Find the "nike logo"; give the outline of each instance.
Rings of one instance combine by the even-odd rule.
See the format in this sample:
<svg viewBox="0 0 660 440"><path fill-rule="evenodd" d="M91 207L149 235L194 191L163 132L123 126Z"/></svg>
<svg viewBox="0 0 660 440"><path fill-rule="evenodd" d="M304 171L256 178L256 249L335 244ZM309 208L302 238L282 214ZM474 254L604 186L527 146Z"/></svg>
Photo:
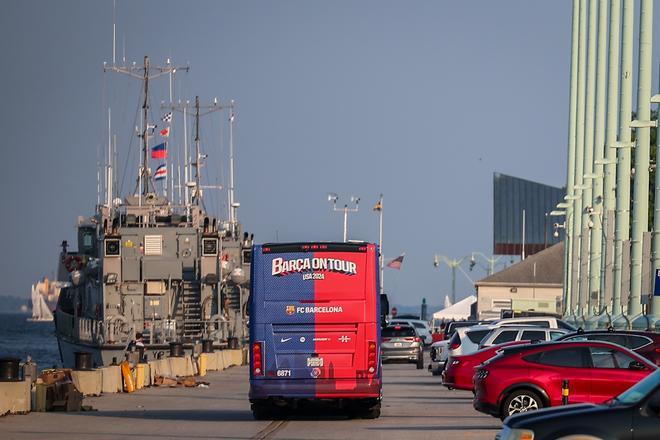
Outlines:
<svg viewBox="0 0 660 440"><path fill-rule="evenodd" d="M281 338L281 343L283 343L287 342L293 338L290 337L288 338Z"/></svg>

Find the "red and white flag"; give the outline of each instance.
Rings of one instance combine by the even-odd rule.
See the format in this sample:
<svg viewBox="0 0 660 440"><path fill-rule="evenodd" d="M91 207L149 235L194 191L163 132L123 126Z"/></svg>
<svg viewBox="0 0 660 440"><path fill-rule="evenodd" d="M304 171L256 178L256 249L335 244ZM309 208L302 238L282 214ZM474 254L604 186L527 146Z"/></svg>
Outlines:
<svg viewBox="0 0 660 440"><path fill-rule="evenodd" d="M402 265L405 254L406 253L402 254L398 257L390 261L386 266L389 268L400 270Z"/></svg>
<svg viewBox="0 0 660 440"><path fill-rule="evenodd" d="M161 136L166 138L169 137L170 133L170 127L168 126L161 130L160 133Z"/></svg>

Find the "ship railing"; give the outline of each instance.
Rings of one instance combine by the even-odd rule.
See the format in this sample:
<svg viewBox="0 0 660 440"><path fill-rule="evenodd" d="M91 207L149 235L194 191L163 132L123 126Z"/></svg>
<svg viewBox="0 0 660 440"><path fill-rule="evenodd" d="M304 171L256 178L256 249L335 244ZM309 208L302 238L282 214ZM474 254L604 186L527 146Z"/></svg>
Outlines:
<svg viewBox="0 0 660 440"><path fill-rule="evenodd" d="M79 317L77 320L77 336L79 340L87 342L98 343L102 343L104 338L104 327L103 322L98 320L89 318Z"/></svg>

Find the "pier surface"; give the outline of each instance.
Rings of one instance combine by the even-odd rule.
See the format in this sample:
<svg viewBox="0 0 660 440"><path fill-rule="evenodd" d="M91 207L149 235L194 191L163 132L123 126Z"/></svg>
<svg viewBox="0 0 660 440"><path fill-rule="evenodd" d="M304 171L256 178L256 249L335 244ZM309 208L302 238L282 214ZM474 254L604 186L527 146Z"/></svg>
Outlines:
<svg viewBox="0 0 660 440"><path fill-rule="evenodd" d="M133 394L115 394L85 399L85 404L93 406L96 411L76 413L33 413L0 418L0 439L115 439L122 438L160 439L431 439L492 439L501 427L500 420L479 413L472 408L472 392L450 391L441 386L439 377L433 377L425 370L416 370L413 364L384 366L383 412L380 418L375 420L349 420L339 412L295 413L285 421L253 421L247 396L249 386L247 367L233 367L221 372L212 373L201 379L210 382L210 388L148 388Z"/></svg>

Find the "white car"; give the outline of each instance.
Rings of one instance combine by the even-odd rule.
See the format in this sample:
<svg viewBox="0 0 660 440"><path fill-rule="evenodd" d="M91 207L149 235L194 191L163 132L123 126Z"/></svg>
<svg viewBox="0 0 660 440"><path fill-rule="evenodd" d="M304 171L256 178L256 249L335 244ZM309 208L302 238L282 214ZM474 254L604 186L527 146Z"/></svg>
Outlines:
<svg viewBox="0 0 660 440"><path fill-rule="evenodd" d="M517 326L523 325L543 329L562 329L570 331L574 331L572 326L555 317L549 316L537 316L533 317L521 317L500 319L487 323L489 324L457 329L455 334L450 340L448 357L473 353L478 350L481 342L488 334L491 330L502 327Z"/></svg>
<svg viewBox="0 0 660 440"><path fill-rule="evenodd" d="M448 353L448 357L469 354L475 352L479 349L479 345L482 339L488 335L493 329L497 328L497 326L491 325L476 325L471 327L458 328L449 341Z"/></svg>
<svg viewBox="0 0 660 440"><path fill-rule="evenodd" d="M557 329L543 328L532 326L503 326L493 330L482 339L479 345L479 349L485 348L508 342L526 340L533 342L542 341L548 341L555 340L570 331L563 329Z"/></svg>
<svg viewBox="0 0 660 440"><path fill-rule="evenodd" d="M415 330L418 336L422 338L424 345L430 345L432 342L432 336L431 331L427 322L423 320L409 319L399 319L395 318L388 321L389 325L400 324L406 324L412 326Z"/></svg>
<svg viewBox="0 0 660 440"><path fill-rule="evenodd" d="M431 362L428 368L434 376L440 375L444 369L447 360L449 340L442 340L433 343L430 348L430 354Z"/></svg>
<svg viewBox="0 0 660 440"><path fill-rule="evenodd" d="M520 317L499 319L488 323L497 327L506 326L520 326L520 325L546 328L563 329L573 332L577 331L576 328L562 320L552 316L536 316L532 317Z"/></svg>

